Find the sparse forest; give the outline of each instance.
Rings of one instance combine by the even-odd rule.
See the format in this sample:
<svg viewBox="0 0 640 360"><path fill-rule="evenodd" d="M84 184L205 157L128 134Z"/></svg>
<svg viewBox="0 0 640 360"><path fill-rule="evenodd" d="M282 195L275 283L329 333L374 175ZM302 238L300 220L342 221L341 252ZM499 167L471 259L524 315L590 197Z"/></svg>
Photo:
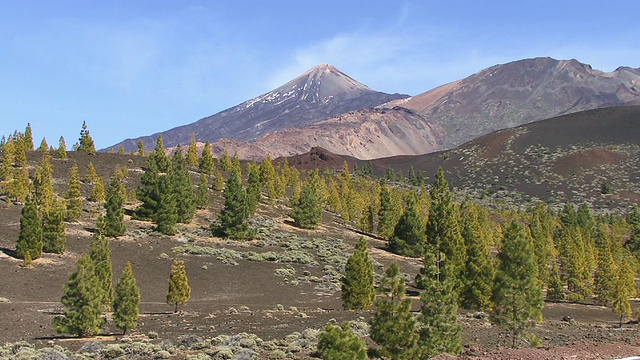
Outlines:
<svg viewBox="0 0 640 360"><path fill-rule="evenodd" d="M194 136L188 148L165 149L161 135L152 152L98 154L85 122L78 142L69 153L62 137L56 149L43 142L35 151L30 127L3 138L0 147L0 199L5 209L20 209L17 233L6 253L15 260L15 266L36 275L59 266L67 272L61 298L48 323L39 324L63 334L85 337L112 335L115 327L127 336L144 333L147 325L161 321L148 314L163 312L171 327L194 310L211 321L209 330L221 334L210 342L214 356L224 351L234 356L251 352L252 356L317 356L325 359L377 357L400 359L427 358L446 353L459 356L469 343L464 331L472 321L464 317L470 314L509 339L499 346L523 347L544 345L544 336L536 335L536 325L542 324L545 304L607 307L616 316L620 327L637 318L632 301L638 294L636 280L640 265L640 207L608 212L594 212L588 205L565 202L561 207L533 201L525 207L486 206L449 185L445 168L426 175L413 168L406 175L389 168L377 178L371 165L359 168L344 163L340 169L305 170L290 165L286 159L266 159L259 163L242 161L225 150L221 158L213 158L209 142L198 152ZM245 333L240 337L223 325L227 316L257 313L259 309L242 309L236 299L220 290L224 269L254 269L264 263L263 273L253 273L255 283L238 282L248 297L269 275L282 290L303 287L315 294L310 306L301 298L288 300L309 312L328 307L319 327L290 334L288 346L296 342L297 352L273 340L269 346ZM168 281L164 310L157 305L161 290L150 290L133 275ZM275 313L263 311L265 324L277 316L306 318L310 315L292 305L288 311L278 302ZM172 336L185 349L196 352L196 341L155 331L146 334L150 340ZM144 249L161 268L150 270L135 255ZM224 312L201 310L205 304L230 307ZM179 347L169 350L158 347L153 354L175 354ZM341 323L326 321L334 312ZM186 273L199 279L191 285ZM112 272L122 274L116 285ZM115 342L125 355L128 348ZM156 248L171 249L156 255ZM99 355L108 357L106 345ZM109 166L102 156L111 156Z"/></svg>

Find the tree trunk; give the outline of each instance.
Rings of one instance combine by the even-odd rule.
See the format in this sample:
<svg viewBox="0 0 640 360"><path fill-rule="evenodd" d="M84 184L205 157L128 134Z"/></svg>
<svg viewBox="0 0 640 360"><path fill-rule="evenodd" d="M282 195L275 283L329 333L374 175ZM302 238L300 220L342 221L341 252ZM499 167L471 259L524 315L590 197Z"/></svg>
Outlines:
<svg viewBox="0 0 640 360"><path fill-rule="evenodd" d="M177 313L178 311L178 304L176 301L175 306L174 313Z"/></svg>

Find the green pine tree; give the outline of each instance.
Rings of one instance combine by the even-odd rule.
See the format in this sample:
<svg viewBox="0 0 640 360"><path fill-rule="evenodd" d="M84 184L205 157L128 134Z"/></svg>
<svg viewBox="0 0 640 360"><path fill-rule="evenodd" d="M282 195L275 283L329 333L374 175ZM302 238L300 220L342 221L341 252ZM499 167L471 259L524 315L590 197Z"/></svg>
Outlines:
<svg viewBox="0 0 640 360"><path fill-rule="evenodd" d="M560 274L560 270L557 263L554 259L551 269L548 288L547 289L547 299L552 301L565 300L564 287Z"/></svg>
<svg viewBox="0 0 640 360"><path fill-rule="evenodd" d="M323 332L319 335L318 342L317 351L322 359L327 360L362 360L367 359L367 353L364 341L354 334L348 323L344 323L340 326L327 324Z"/></svg>
<svg viewBox="0 0 640 360"><path fill-rule="evenodd" d="M210 200L209 189L209 176L205 174L202 174L196 192L196 198L195 202L198 209L206 209L209 205Z"/></svg>
<svg viewBox="0 0 640 360"><path fill-rule="evenodd" d="M102 203L106 200L106 196L104 182L102 178L103 177L98 177L94 184L91 195L90 200L94 202Z"/></svg>
<svg viewBox="0 0 640 360"><path fill-rule="evenodd" d="M461 306L467 309L472 309L486 311L490 308L494 274L495 272L490 246L491 242L491 232L488 215L483 216L480 214L481 210L470 204L465 204L462 220L462 235L465 241L465 246L467 250L467 260L463 271L462 290L460 294Z"/></svg>
<svg viewBox="0 0 640 360"><path fill-rule="evenodd" d="M203 148L199 164L199 169L201 173L205 174L210 175L214 174L216 168L213 156L211 150L211 145L209 141L206 141Z"/></svg>
<svg viewBox="0 0 640 360"><path fill-rule="evenodd" d="M158 181L158 195L156 212L153 216L153 220L156 225L156 231L166 235L173 235L177 233L176 224L178 220L178 216L176 204L177 200L169 177L165 176L161 176Z"/></svg>
<svg viewBox="0 0 640 360"><path fill-rule="evenodd" d="M147 164L143 174L140 179L141 185L137 191L137 197L142 203L135 211L135 218L142 220L153 220L158 210L158 203L161 194L159 188L161 176L159 174L155 158L150 156L147 160Z"/></svg>
<svg viewBox="0 0 640 360"><path fill-rule="evenodd" d="M370 322L370 338L381 346L381 355L394 359L415 359L417 354L418 336L416 332L416 321L411 312L411 299L406 298L404 277L395 263L386 269L379 291L383 297L375 301L376 310Z"/></svg>
<svg viewBox="0 0 640 360"><path fill-rule="evenodd" d="M100 330L103 323L101 317L103 306L100 297L95 295L100 293L100 283L98 279L95 275L94 265L89 255L85 254L80 257L76 265L76 271L70 275L68 283L64 286L64 294L61 301L65 308L63 316L54 318L52 322L57 333L65 333L84 337L96 335Z"/></svg>
<svg viewBox="0 0 640 360"><path fill-rule="evenodd" d="M176 207L177 221L180 223L190 223L195 214L196 208L196 195L193 189L193 185L190 177L187 171L185 161L182 155L182 152L178 146L178 149L175 153L173 159L173 165L171 171L169 180L171 184L173 193L175 198L180 200L176 202Z"/></svg>
<svg viewBox="0 0 640 360"><path fill-rule="evenodd" d="M83 200L81 192L80 176L77 164L72 167L69 179L69 188L67 193L65 197L67 201L66 208L67 206L67 214L66 216L68 221L74 222L79 220L82 214L83 206Z"/></svg>
<svg viewBox="0 0 640 360"><path fill-rule="evenodd" d="M446 269L438 268L437 258L434 249L425 251L424 268L422 272L421 285L425 290L421 295L422 306L419 321L420 353L428 358L444 353L456 355L462 353L461 336L462 328L457 319L458 304L453 279L449 276L440 276L440 272L446 273Z"/></svg>
<svg viewBox="0 0 640 360"><path fill-rule="evenodd" d="M261 183L265 186L266 196L270 199L278 199L278 177L272 162L270 155L268 155L263 161L260 166L260 177Z"/></svg>
<svg viewBox="0 0 640 360"><path fill-rule="evenodd" d="M65 140L63 136L61 136L59 140L59 145L57 150L57 154L59 159L66 159L68 158L66 144Z"/></svg>
<svg viewBox="0 0 640 360"><path fill-rule="evenodd" d="M224 144L224 149L219 161L222 171L226 173L227 172L231 171L233 167L233 162L230 157L227 148L226 144Z"/></svg>
<svg viewBox="0 0 640 360"><path fill-rule="evenodd" d="M113 304L113 320L117 327L123 330L123 335L126 334L127 330L136 328L139 315L139 306L141 297L139 288L135 277L134 277L131 263L128 261L121 277L116 285L115 294L115 298Z"/></svg>
<svg viewBox="0 0 640 360"><path fill-rule="evenodd" d="M16 243L16 254L18 258L25 259L25 255L28 253L33 261L42 255L43 248L42 231L42 221L34 197L30 196L27 200L22 210L22 214L20 220L20 228L17 242Z"/></svg>
<svg viewBox="0 0 640 360"><path fill-rule="evenodd" d="M63 254L66 249L65 222L64 221L66 213L65 205L64 201L58 200L56 198L52 204L50 209L45 216L43 228L43 251L47 253L52 253Z"/></svg>
<svg viewBox="0 0 640 360"><path fill-rule="evenodd" d="M95 153L96 151L95 145L93 140L90 135L86 122L83 122L82 128L80 134L79 145L76 150L78 151L82 151L91 153Z"/></svg>
<svg viewBox="0 0 640 360"><path fill-rule="evenodd" d="M85 174L84 181L85 183L92 184L96 181L98 177L96 169L92 162L90 161L86 168L86 172Z"/></svg>
<svg viewBox="0 0 640 360"><path fill-rule="evenodd" d="M220 224L213 230L223 236L238 239L245 239L253 237L253 233L250 229L247 221L249 216L249 209L246 192L243 188L241 179L240 168L234 167L231 172L224 191L225 203L223 208L218 217Z"/></svg>
<svg viewBox="0 0 640 360"><path fill-rule="evenodd" d="M516 340L522 336L526 330L542 320L542 311L544 304L542 291L536 278L537 266L533 248L522 227L515 219L505 229L501 247L498 254L498 266L492 295L493 309L492 320L498 325L511 334L512 346L516 345Z"/></svg>
<svg viewBox="0 0 640 360"><path fill-rule="evenodd" d="M187 164L191 166L198 166L199 164L199 159L196 140L195 133L192 133L191 139L189 145L186 156Z"/></svg>
<svg viewBox="0 0 640 360"><path fill-rule="evenodd" d="M100 292L96 294L100 299L102 305L105 310L109 310L113 301L113 279L110 244L109 240L103 237L101 233L101 229L99 229L90 244L90 257L93 263L95 275L98 280Z"/></svg>
<svg viewBox="0 0 640 360"><path fill-rule="evenodd" d="M538 268L538 273L537 277L544 285L549 284L550 278L550 269L549 265L556 256L557 251L554 245L553 237L555 226L553 217L544 203L540 202L532 210L531 218L529 228L533 242Z"/></svg>
<svg viewBox="0 0 640 360"><path fill-rule="evenodd" d="M32 132L32 128L30 123L28 123L26 127L23 139L24 145L24 149L27 151L33 151L34 149L34 144Z"/></svg>
<svg viewBox="0 0 640 360"><path fill-rule="evenodd" d="M54 199L54 192L52 175L53 171L53 166L51 163L51 154L47 151L43 153L40 165L36 169L33 181L33 185L36 203L41 214L46 214L49 210Z"/></svg>
<svg viewBox="0 0 640 360"><path fill-rule="evenodd" d="M445 178L444 170L441 166L437 172L433 187L430 193L431 203L431 207L426 228L427 243L436 249L440 253L436 253L437 261L437 266L441 268L446 268L448 273L440 272L445 276L450 276L454 278L454 288L458 293L461 289L462 283L460 279L460 275L464 268L466 260L466 251L463 239L461 235L458 219L458 209L453 199L453 195Z"/></svg>
<svg viewBox="0 0 640 360"><path fill-rule="evenodd" d="M171 168L171 159L167 156L166 151L163 140L163 136L160 134L156 142L156 147L154 151L149 155L150 161L154 161L159 173L168 173Z"/></svg>
<svg viewBox="0 0 640 360"><path fill-rule="evenodd" d="M137 143L138 152L137 153L138 156L145 156L145 149L144 142L141 140L140 139Z"/></svg>
<svg viewBox="0 0 640 360"><path fill-rule="evenodd" d="M188 283L188 279L185 266L183 260L176 259L173 263L171 273L168 281L169 285L166 297L167 304L175 305L174 312L178 312L178 305L184 304L189 301L191 294L191 288Z"/></svg>
<svg viewBox="0 0 640 360"><path fill-rule="evenodd" d="M260 177L259 167L254 165L250 168L248 177L247 198L249 209L249 213L252 214L256 211L261 199L262 193L262 183Z"/></svg>
<svg viewBox="0 0 640 360"><path fill-rule="evenodd" d="M296 226L306 229L312 229L317 227L322 221L323 201L319 193L319 176L317 171L312 171L309 176L302 189L299 199L293 205L292 211L290 215L293 219Z"/></svg>
<svg viewBox="0 0 640 360"><path fill-rule="evenodd" d="M361 236L356 246L356 251L349 257L345 266L345 275L341 280L342 284L341 288L343 292L341 296L344 308L350 310L363 310L368 308L372 305L375 298L374 275L374 270L373 263L369 255L367 240Z"/></svg>
<svg viewBox="0 0 640 360"><path fill-rule="evenodd" d="M49 146L46 140L47 139L43 137L43 138L39 146L36 150L36 151L43 152L48 152L49 150Z"/></svg>
<svg viewBox="0 0 640 360"><path fill-rule="evenodd" d="M394 233L389 242L389 249L396 254L413 257L419 257L422 253L425 242L425 224L417 209L413 195L409 195L406 202L407 204L404 212L400 218L394 229Z"/></svg>
<svg viewBox="0 0 640 360"><path fill-rule="evenodd" d="M106 201L104 206L106 210L106 215L105 219L106 223L106 227L105 236L110 237L117 237L125 234L127 230L124 221L124 211L122 193L122 186L120 181L116 176L112 176L108 190L107 189Z"/></svg>

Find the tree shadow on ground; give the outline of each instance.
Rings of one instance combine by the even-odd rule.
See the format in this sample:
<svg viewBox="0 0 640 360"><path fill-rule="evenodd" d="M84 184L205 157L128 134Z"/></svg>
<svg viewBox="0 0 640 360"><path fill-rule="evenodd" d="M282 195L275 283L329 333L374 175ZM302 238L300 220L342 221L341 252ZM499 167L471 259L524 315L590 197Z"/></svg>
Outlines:
<svg viewBox="0 0 640 360"><path fill-rule="evenodd" d="M13 258L20 260L23 260L18 257L16 252L15 250L2 247L0 247L0 251L6 255Z"/></svg>

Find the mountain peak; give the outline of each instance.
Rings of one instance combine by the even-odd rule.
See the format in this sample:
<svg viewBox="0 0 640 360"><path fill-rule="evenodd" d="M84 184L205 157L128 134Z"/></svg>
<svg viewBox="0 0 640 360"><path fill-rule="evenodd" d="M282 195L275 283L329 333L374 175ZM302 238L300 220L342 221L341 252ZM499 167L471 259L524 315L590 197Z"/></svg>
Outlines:
<svg viewBox="0 0 640 360"><path fill-rule="evenodd" d="M320 64L311 69L272 92L276 93L293 91L292 95L297 96L302 100L317 102L325 102L336 96L347 97L359 96L363 93L374 92L365 85L355 80L339 70L334 65L326 64Z"/></svg>

